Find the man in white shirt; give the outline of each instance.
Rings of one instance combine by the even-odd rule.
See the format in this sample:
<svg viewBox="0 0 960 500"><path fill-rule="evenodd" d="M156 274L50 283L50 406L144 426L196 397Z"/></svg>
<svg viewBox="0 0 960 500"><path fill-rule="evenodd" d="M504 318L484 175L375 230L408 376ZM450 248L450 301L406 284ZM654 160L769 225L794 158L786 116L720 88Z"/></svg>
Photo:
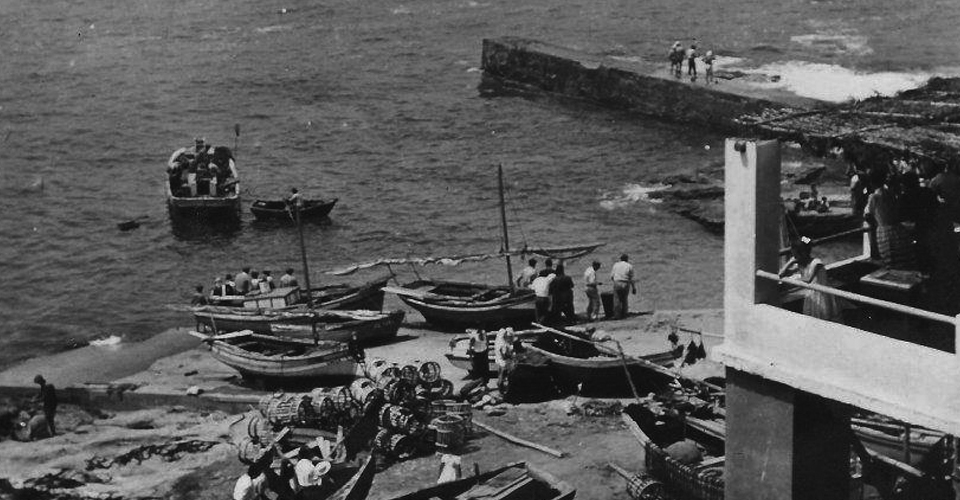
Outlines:
<svg viewBox="0 0 960 500"><path fill-rule="evenodd" d="M305 447L301 447L300 454L300 458L294 467L294 472L300 491L318 488L322 485L323 478L329 471L331 467L330 462L321 459L317 454L310 451Z"/></svg>
<svg viewBox="0 0 960 500"><path fill-rule="evenodd" d="M549 292L551 283L556 276L552 269L547 268L540 271L539 276L532 281L530 287L534 292L536 297L535 301L536 313L536 322L541 324L549 318L551 302Z"/></svg>
<svg viewBox="0 0 960 500"><path fill-rule="evenodd" d="M266 498L265 495L267 488L267 479L260 466L256 464L252 464L248 468L246 472L238 478L233 494L233 500L261 500Z"/></svg>
<svg viewBox="0 0 960 500"><path fill-rule="evenodd" d="M612 266L611 273L611 280L613 284L614 298L613 306L615 319L621 319L625 318L629 310L628 301L629 293L637 294L635 282L633 266L629 263L627 254L622 254L619 261Z"/></svg>
<svg viewBox="0 0 960 500"><path fill-rule="evenodd" d="M596 272L600 269L601 265L599 261L594 260L591 265L587 267L584 273L585 292L588 299L588 304L586 312L588 321L601 320L601 307L599 289L599 283Z"/></svg>
<svg viewBox="0 0 960 500"><path fill-rule="evenodd" d="M522 270L516 281L517 286L521 288L528 288L530 285L537 275L536 264L537 266L537 259L532 258L528 260L528 266Z"/></svg>

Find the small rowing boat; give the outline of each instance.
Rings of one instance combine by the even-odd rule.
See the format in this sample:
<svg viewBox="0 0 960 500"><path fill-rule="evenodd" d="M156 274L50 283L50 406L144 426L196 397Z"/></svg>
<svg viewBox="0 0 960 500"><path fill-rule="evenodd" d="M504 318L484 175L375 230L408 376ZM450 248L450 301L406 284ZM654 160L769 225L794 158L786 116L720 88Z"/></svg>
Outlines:
<svg viewBox="0 0 960 500"><path fill-rule="evenodd" d="M288 203L283 200L255 200L251 207L251 211L257 220L262 221L270 221L295 223L295 215L290 209ZM331 200L303 200L303 206L300 210L300 217L305 221L312 221L321 220L327 217L338 201L338 197Z"/></svg>
<svg viewBox="0 0 960 500"><path fill-rule="evenodd" d="M314 343L313 341L255 334L249 331L242 331L210 336L196 331L188 333L201 339L209 346L212 356L222 363L235 369L245 378L278 379L282 380L295 379L322 379L329 382L351 380L358 375L358 365L346 343L328 341Z"/></svg>

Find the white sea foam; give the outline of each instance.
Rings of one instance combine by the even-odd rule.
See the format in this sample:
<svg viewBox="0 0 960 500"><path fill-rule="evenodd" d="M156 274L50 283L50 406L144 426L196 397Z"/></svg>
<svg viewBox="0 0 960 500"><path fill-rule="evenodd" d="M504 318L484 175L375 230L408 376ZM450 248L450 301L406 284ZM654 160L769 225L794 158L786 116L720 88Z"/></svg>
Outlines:
<svg viewBox="0 0 960 500"><path fill-rule="evenodd" d="M254 30L258 33L262 34L276 32L287 31L293 28L293 24L287 24L283 25L274 25L257 28Z"/></svg>
<svg viewBox="0 0 960 500"><path fill-rule="evenodd" d="M109 336L92 340L88 343L92 346L99 347L111 347L119 345L122 341L122 337L115 335L111 335Z"/></svg>
<svg viewBox="0 0 960 500"><path fill-rule="evenodd" d="M918 87L930 78L930 74L922 72L888 72L868 73L856 71L836 65L798 61L788 61L769 64L744 72L779 75L780 81L760 84L766 86L784 88L801 96L833 102L840 102L851 99L862 99L876 95L889 96L901 91Z"/></svg>
<svg viewBox="0 0 960 500"><path fill-rule="evenodd" d="M873 49L867 45L867 37L858 34L848 33L831 33L830 32L791 36L791 41L804 46L810 49L823 53L852 55L859 56L873 54Z"/></svg>
<svg viewBox="0 0 960 500"><path fill-rule="evenodd" d="M600 202L601 209L612 210L630 205L639 202L662 203L662 200L657 198L650 198L650 193L666 189L672 186L665 184L645 185L639 184L626 184L619 193L609 193L603 196Z"/></svg>

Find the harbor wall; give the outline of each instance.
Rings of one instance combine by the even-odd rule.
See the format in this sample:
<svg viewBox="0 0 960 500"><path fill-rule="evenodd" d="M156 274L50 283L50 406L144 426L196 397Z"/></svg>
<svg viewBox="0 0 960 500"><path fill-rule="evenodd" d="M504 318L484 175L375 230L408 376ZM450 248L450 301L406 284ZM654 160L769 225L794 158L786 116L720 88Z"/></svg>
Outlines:
<svg viewBox="0 0 960 500"><path fill-rule="evenodd" d="M785 105L759 96L750 96L701 85L692 85L683 80L657 75L657 68L664 65L639 62L621 64L608 58L601 58L533 40L512 37L483 40L482 67L486 77L493 78L501 85L528 90L537 90L597 103L608 107L682 123L692 123L732 133L740 132L743 127L735 120L745 114L759 114L770 108L779 108Z"/></svg>

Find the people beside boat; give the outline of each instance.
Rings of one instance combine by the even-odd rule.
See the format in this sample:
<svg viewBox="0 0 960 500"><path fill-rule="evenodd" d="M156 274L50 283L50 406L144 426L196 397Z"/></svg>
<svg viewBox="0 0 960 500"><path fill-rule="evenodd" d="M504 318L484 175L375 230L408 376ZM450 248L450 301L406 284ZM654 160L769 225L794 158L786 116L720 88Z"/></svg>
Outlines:
<svg viewBox="0 0 960 500"><path fill-rule="evenodd" d="M557 264L555 277L550 284L551 310L551 323L558 324L562 322L569 324L575 324L576 320L574 308L574 283L571 276L566 275L564 264Z"/></svg>
<svg viewBox="0 0 960 500"><path fill-rule="evenodd" d="M535 318L538 323L543 323L548 320L551 309L550 285L556 275L548 268L544 268L539 274L531 283L530 288L534 291L535 297Z"/></svg>
<svg viewBox="0 0 960 500"><path fill-rule="evenodd" d="M911 235L902 223L900 208L895 190L891 188L886 168L876 168L871 171L871 184L875 190L870 194L865 211L865 218L875 234L877 250L881 261L888 267L898 269L915 269Z"/></svg>
<svg viewBox="0 0 960 500"><path fill-rule="evenodd" d="M537 271L536 267L538 262L536 258L532 258L527 261L527 266L521 270L520 274L516 280L517 286L521 288L528 288L537 275Z"/></svg>
<svg viewBox="0 0 960 500"><path fill-rule="evenodd" d="M629 309L629 303L628 301L630 293L637 294L637 290L635 279L633 266L629 263L629 256L622 253L619 259L612 267L610 277L613 287L613 317L616 319L622 319L627 316Z"/></svg>
<svg viewBox="0 0 960 500"><path fill-rule="evenodd" d="M204 294L203 290L203 286L198 284L199 285L195 285L195 290L191 299L191 306L199 306L208 305L209 301L208 297Z"/></svg>
<svg viewBox="0 0 960 500"><path fill-rule="evenodd" d="M514 348L514 333L513 328L501 328L497 333L494 343L494 359L498 369L498 387L502 390L507 376L511 368L515 353Z"/></svg>
<svg viewBox="0 0 960 500"><path fill-rule="evenodd" d="M675 41L668 54L668 58L670 62L670 71L675 77L680 78L682 69L682 65L685 55L682 45L680 41Z"/></svg>
<svg viewBox="0 0 960 500"><path fill-rule="evenodd" d="M249 266L245 266L234 278L235 283L235 287L238 294L245 295L250 291L250 283L251 277L249 273L251 268Z"/></svg>
<svg viewBox="0 0 960 500"><path fill-rule="evenodd" d="M811 252L810 240L806 238L791 243L792 258L780 269L779 276L784 277L795 272L799 272L799 279L807 283L824 286L830 286L825 266L821 260L812 257ZM842 321L843 302L837 296L817 290L804 289L803 314L820 319L838 322Z"/></svg>
<svg viewBox="0 0 960 500"><path fill-rule="evenodd" d="M265 500L267 497L267 477L263 466L257 462L249 465L246 471L236 481L233 493L233 500Z"/></svg>
<svg viewBox="0 0 960 500"><path fill-rule="evenodd" d="M320 457L319 450L313 450L306 446L301 446L299 452L299 459L294 467L294 471L297 481L298 490L297 493L297 498L315 498L316 493L321 487L324 480L324 476L331 470L331 465L329 461L324 460Z"/></svg>
<svg viewBox="0 0 960 500"><path fill-rule="evenodd" d="M583 276L585 287L585 292L588 300L588 304L586 312L587 321L601 320L601 302L599 288L600 283L597 277L597 272L601 267L601 263L595 259L586 269Z"/></svg>
<svg viewBox="0 0 960 500"><path fill-rule="evenodd" d="M34 383L39 384L39 391L36 399L42 406L43 414L51 436L56 435L56 431L55 420L58 403L57 392L53 384L49 384L42 375L37 374L34 379Z"/></svg>
<svg viewBox="0 0 960 500"><path fill-rule="evenodd" d="M481 329L471 329L467 331L469 338L469 350L471 361L470 377L481 380L484 385L489 378L489 356L488 358L489 343L486 332Z"/></svg>
<svg viewBox="0 0 960 500"><path fill-rule="evenodd" d="M294 276L294 268L287 268L284 275L281 276L280 281L280 287L294 287L299 286L297 279Z"/></svg>

